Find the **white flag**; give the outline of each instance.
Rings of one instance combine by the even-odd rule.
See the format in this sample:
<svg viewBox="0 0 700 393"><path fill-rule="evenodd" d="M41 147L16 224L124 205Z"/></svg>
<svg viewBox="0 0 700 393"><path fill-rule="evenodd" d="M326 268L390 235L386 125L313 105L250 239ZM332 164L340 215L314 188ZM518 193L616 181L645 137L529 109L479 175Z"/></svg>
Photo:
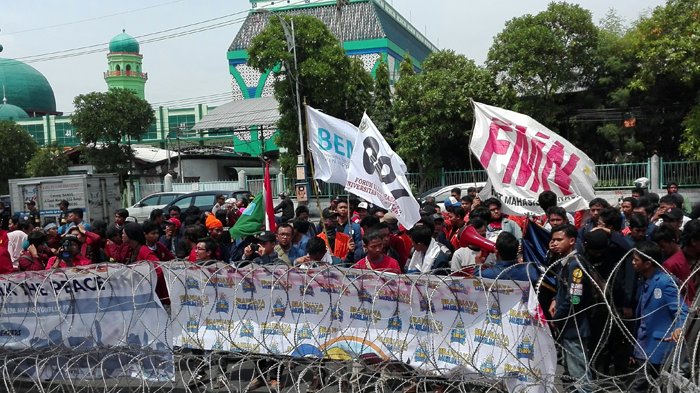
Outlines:
<svg viewBox="0 0 700 393"><path fill-rule="evenodd" d="M353 151L345 185L345 190L361 197L396 214L398 221L409 230L420 219L419 206L411 191L405 175L407 167L403 161L391 148L368 116L364 114L354 145L356 147Z"/></svg>
<svg viewBox="0 0 700 393"><path fill-rule="evenodd" d="M358 133L358 128L349 122L329 116L307 105L306 110L309 135L309 148L313 156L314 168L314 178L325 182L345 185L350 159L353 149L353 144Z"/></svg>
<svg viewBox="0 0 700 393"><path fill-rule="evenodd" d="M595 197L593 187L597 181L594 162L584 153L560 136L530 117L513 111L474 102L475 123L470 149L479 160L487 172L492 190L490 194L496 196L502 201L505 212L516 214L544 214L537 202L538 195L545 190L552 190L558 197L558 205L569 211L588 209L588 201ZM489 192L485 187L484 194Z"/></svg>

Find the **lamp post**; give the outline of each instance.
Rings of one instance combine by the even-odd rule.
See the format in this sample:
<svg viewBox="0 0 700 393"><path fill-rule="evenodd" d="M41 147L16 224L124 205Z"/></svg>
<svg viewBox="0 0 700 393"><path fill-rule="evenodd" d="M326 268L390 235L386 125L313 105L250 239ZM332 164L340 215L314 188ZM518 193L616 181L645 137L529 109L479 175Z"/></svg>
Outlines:
<svg viewBox="0 0 700 393"><path fill-rule="evenodd" d="M306 202L306 177L305 156L304 149L305 149L302 123L301 104L299 84L299 75L297 59L296 46L293 17L289 24L282 16L265 9L259 9L257 12L266 14L277 17L283 29L288 49L293 55L295 76L291 71L291 67L287 66L287 71L288 77L294 79L295 87L294 92L295 96L298 122L298 131L300 147L300 153L298 157L297 168L296 172L297 176L296 188L297 200L299 203Z"/></svg>

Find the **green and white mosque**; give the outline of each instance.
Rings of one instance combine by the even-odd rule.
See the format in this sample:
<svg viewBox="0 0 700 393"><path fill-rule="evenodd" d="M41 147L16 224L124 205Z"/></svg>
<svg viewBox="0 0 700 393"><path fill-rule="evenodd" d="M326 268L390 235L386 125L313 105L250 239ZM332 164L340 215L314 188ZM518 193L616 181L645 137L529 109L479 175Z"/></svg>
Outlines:
<svg viewBox="0 0 700 393"><path fill-rule="evenodd" d="M247 65L247 49L254 37L265 28L267 21L277 13L296 15L311 15L321 19L341 41L347 54L361 58L366 70L374 74L381 58L388 64L392 81L396 80L400 63L409 55L417 71L427 55L436 49L424 36L384 0L328 0L295 2L250 0L252 8L226 53L231 77L231 91L234 108L255 108L259 106L254 100L269 101L273 93L272 85L274 81L269 72L262 73ZM12 59L0 58L0 83L3 95L0 105L0 120L12 120L20 125L42 146L54 143L64 147L79 145L69 117L57 110L53 89L45 77L30 65ZM191 131L192 127L216 108L204 102L193 106L173 108L163 107L154 108L156 119L144 137L142 143L161 147L176 135L189 144L229 146L238 154L256 156L260 154L259 132L254 126L244 130L224 129ZM110 41L104 78L109 88L126 88L147 99L145 88L148 77L142 62L144 56L136 39L122 31ZM277 150L269 135L265 134L266 150ZM258 12L263 7L271 12Z"/></svg>

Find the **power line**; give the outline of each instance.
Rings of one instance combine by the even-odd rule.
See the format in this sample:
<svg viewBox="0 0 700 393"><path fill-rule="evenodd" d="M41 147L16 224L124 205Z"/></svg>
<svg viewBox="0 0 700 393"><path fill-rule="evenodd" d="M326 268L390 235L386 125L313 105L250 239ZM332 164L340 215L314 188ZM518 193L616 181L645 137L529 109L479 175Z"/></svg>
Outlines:
<svg viewBox="0 0 700 393"><path fill-rule="evenodd" d="M167 2L125 11L89 18L68 22L46 26L31 28L23 30L12 31L5 34L18 34L35 31L45 30L60 27L78 24L91 21L103 19L126 14L133 13L146 10L176 3L184 1L185 0L176 0Z"/></svg>

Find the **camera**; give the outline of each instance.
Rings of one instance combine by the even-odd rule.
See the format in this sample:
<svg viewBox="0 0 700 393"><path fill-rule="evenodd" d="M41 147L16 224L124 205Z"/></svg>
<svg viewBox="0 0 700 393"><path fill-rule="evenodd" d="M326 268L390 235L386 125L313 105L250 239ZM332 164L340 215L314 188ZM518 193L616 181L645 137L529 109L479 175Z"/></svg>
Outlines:
<svg viewBox="0 0 700 393"><path fill-rule="evenodd" d="M258 245L260 244L255 243L251 243L250 247L252 251L252 252L256 252L258 251L260 246Z"/></svg>

